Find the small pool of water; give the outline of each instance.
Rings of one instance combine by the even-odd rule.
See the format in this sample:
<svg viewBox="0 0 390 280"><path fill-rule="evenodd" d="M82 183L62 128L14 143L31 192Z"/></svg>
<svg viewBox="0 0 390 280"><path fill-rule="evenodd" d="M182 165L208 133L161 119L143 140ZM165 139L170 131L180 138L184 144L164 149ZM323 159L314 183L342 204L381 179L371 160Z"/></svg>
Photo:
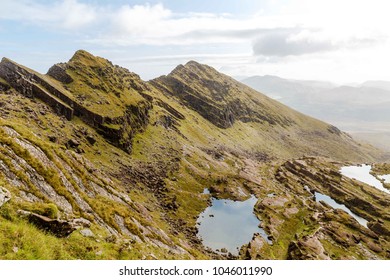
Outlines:
<svg viewBox="0 0 390 280"><path fill-rule="evenodd" d="M367 165L363 164L362 166L348 166L342 167L340 171L342 175L358 180L374 187L380 190L389 194L390 194L390 191L383 186L382 182L381 182L375 177L369 173L371 169L371 165Z"/></svg>
<svg viewBox="0 0 390 280"><path fill-rule="evenodd" d="M315 199L318 203L318 201L323 201L325 202L332 207L336 209L341 209L348 213L350 215L362 225L367 228L367 225L368 221L361 217L355 214L348 208L345 205L337 203L335 200L328 196L320 193L319 192L315 192Z"/></svg>
<svg viewBox="0 0 390 280"><path fill-rule="evenodd" d="M381 175L377 176L381 179L382 179L386 182L384 183L389 183L390 185L390 175Z"/></svg>
<svg viewBox="0 0 390 280"><path fill-rule="evenodd" d="M204 194L210 194L210 192L208 188L204 188L203 193Z"/></svg>
<svg viewBox="0 0 390 280"><path fill-rule="evenodd" d="M254 233L260 233L268 241L268 237L263 229L259 227L260 222L254 214L253 209L257 201L257 199L252 195L247 201L235 201L223 199L218 199L212 198L212 205L205 209L198 219L199 227L198 235L203 241L204 245L216 251L225 248L231 253L237 255L241 246L250 242Z"/></svg>

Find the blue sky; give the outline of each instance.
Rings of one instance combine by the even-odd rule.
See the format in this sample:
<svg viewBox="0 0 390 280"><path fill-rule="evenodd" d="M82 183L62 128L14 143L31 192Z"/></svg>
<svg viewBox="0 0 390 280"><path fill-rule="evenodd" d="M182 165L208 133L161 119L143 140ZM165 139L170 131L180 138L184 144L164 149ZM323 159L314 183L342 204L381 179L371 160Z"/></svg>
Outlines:
<svg viewBox="0 0 390 280"><path fill-rule="evenodd" d="M360 82L367 80L390 80L389 57L390 20L387 14L388 8L385 1L288 0L281 1L271 0L241 0L151 1L62 0L0 0L0 54L44 73L54 63L67 61L77 49L84 49L96 55L102 56L141 75L142 79L150 79L169 72L178 64L193 60L208 64L227 74L234 76L277 75L285 78L328 80L341 83Z"/></svg>

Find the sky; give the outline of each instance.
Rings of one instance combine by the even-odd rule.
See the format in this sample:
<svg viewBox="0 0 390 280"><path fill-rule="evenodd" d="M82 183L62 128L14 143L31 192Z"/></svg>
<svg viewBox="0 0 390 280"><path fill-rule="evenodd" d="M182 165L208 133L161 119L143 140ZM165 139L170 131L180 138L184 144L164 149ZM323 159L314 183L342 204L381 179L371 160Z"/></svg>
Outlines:
<svg viewBox="0 0 390 280"><path fill-rule="evenodd" d="M369 80L390 80L390 21L388 1L372 0L368 1L330 0L198 0L194 1L182 0L139 1L127 0L108 1L98 0L0 0L0 55L44 73L55 63L68 61L76 50L83 49L95 55L101 56L138 74L145 80L167 74L178 65L193 60L210 65L222 72L237 78L258 75L274 75L290 79L323 80L339 83L359 83Z"/></svg>

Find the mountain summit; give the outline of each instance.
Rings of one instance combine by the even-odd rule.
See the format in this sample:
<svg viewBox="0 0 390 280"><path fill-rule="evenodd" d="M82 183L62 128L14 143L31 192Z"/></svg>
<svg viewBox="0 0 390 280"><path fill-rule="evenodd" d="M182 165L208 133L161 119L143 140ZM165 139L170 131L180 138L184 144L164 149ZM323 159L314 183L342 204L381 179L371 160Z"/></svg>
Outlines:
<svg viewBox="0 0 390 280"><path fill-rule="evenodd" d="M365 259L388 258L390 223L388 212L390 201L388 194L341 174L340 168L351 163L373 162L381 160L381 151L355 141L347 134L333 126L302 114L265 96L206 65L192 61L176 67L169 75L143 82L137 74L85 51L78 51L68 62L55 65L44 75L4 57L0 65L0 237L3 242L0 258L15 259L254 259L331 259L352 258ZM212 250L204 245L198 233L198 216L216 199L246 200L251 197L257 201L253 210L265 235L254 234L241 247L238 253ZM347 213L315 200L314 193L327 195L367 221L367 225L361 225ZM390 172L390 165L376 163L371 172L377 176Z"/></svg>

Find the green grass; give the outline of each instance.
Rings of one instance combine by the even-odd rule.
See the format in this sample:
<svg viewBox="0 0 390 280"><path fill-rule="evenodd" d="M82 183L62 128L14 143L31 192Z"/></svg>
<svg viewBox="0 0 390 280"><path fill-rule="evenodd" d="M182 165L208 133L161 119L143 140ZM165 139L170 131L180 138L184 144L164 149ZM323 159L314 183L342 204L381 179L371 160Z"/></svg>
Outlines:
<svg viewBox="0 0 390 280"><path fill-rule="evenodd" d="M4 80L4 79L0 77L0 84L1 84L5 85L9 87L9 86L8 82Z"/></svg>
<svg viewBox="0 0 390 280"><path fill-rule="evenodd" d="M291 241L295 239L295 235L299 236L303 234L308 235L314 229L304 223L304 219L307 215L307 210L303 209L290 219L286 219L282 217L277 218L284 220L281 226L278 227L279 236L276 239L271 246L265 246L261 252L262 257L266 259L287 259L288 247Z"/></svg>
<svg viewBox="0 0 390 280"><path fill-rule="evenodd" d="M65 86L72 93L76 100L94 112L104 116L108 116L112 118L116 117L123 116L126 106L131 105L136 105L144 99L135 88L142 87L142 82L138 76L123 68L117 67L113 65L105 59L91 55L85 51L77 51L68 64L72 67L66 71L72 77L73 82Z"/></svg>
<svg viewBox="0 0 390 280"><path fill-rule="evenodd" d="M125 247L123 243L114 243L106 242L103 236L97 239L84 237L77 231L72 233L68 238L64 239L57 238L36 228L36 227L23 220L18 219L11 221L0 218L0 259L25 260L46 260L69 259L138 259L142 257L142 249L136 250L132 250ZM92 228L94 232L105 234L100 229ZM143 248L144 252L148 252L148 249Z"/></svg>

